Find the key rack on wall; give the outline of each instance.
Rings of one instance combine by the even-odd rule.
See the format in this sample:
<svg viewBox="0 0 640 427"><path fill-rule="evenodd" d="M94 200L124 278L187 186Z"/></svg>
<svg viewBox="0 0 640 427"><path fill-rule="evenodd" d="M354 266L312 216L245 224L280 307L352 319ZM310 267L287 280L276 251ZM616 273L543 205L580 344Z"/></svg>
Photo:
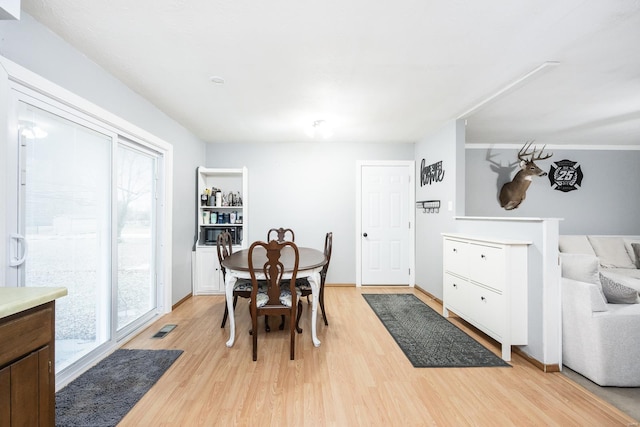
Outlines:
<svg viewBox="0 0 640 427"><path fill-rule="evenodd" d="M416 202L417 208L421 208L423 209L423 213L439 213L440 205L441 204L440 200L426 200L424 201L418 201Z"/></svg>

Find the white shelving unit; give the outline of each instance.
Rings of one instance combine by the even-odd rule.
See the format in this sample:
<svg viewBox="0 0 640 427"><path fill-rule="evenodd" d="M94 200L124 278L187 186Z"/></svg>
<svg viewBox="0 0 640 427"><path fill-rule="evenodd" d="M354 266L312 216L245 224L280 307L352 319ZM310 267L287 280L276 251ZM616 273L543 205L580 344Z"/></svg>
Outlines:
<svg viewBox="0 0 640 427"><path fill-rule="evenodd" d="M216 243L217 235L224 230L229 230L232 234L234 240L233 249L238 250L246 247L246 241L248 221L248 175L246 167L235 169L208 168L201 166L197 168L197 239L193 259L193 295L224 294L224 284L217 254ZM211 196L208 201L202 201L201 196L207 189L211 192L212 188L221 190L222 197Z"/></svg>

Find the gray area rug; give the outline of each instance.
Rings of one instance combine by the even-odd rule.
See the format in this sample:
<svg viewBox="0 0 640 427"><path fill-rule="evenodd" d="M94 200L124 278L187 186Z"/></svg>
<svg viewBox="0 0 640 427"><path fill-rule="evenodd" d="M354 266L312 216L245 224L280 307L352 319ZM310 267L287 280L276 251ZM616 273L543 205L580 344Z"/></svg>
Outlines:
<svg viewBox="0 0 640 427"><path fill-rule="evenodd" d="M56 393L56 426L62 427L81 426L103 427L116 425L155 383L182 353L182 350L139 350L119 349L101 361Z"/></svg>
<svg viewBox="0 0 640 427"><path fill-rule="evenodd" d="M510 367L510 365L487 349L423 302L413 294L362 294L365 299L401 348L414 367Z"/></svg>

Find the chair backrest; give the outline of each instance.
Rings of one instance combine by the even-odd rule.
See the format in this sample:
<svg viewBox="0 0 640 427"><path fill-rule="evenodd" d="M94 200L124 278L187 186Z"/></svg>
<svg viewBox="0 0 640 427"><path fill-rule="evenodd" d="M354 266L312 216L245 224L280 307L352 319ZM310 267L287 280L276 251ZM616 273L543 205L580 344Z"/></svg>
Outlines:
<svg viewBox="0 0 640 427"><path fill-rule="evenodd" d="M274 240L274 239L281 243L288 240L294 243L295 239L295 235L292 229L288 228L284 228L280 227L281 228L273 228L268 231L267 237L267 241ZM286 238L288 233L289 237L288 235L289 239Z"/></svg>
<svg viewBox="0 0 640 427"><path fill-rule="evenodd" d="M290 360L294 360L295 355L296 316L298 303L295 285L299 262L299 254L298 247L291 241L280 242L272 240L267 243L258 241L253 243L249 248L248 261L252 284L250 308L252 322L253 360L257 361L257 319L259 315L274 315L289 316L290 332ZM265 296L263 290L258 294L260 286L258 279L258 273L260 273L260 278L267 288ZM283 281L285 269L291 269L291 278ZM254 249L264 249L261 254L254 256Z"/></svg>
<svg viewBox="0 0 640 427"><path fill-rule="evenodd" d="M252 294L251 299L252 306L258 300L256 298L259 286L257 274L262 274L266 283L267 289L268 301L262 309L285 307L280 301L281 288L285 268L281 258L283 249L290 246L293 250L293 269L291 273L291 280L287 279L286 282L290 287L292 302L292 306L295 307L296 303L295 280L298 272L299 256L298 247L292 241L278 242L275 239L268 242L256 241L250 246L248 256L248 262L252 283ZM263 264L259 259L258 265L254 265L254 249L260 246L264 248L266 252L266 259Z"/></svg>
<svg viewBox="0 0 640 427"><path fill-rule="evenodd" d="M217 236L217 250L218 258L223 275L223 280L226 275L226 269L222 265L222 261L227 257L232 254L232 242L231 235L229 231L225 230Z"/></svg>
<svg viewBox="0 0 640 427"><path fill-rule="evenodd" d="M320 273L321 275L321 279L323 286L325 280L331 257L332 251L332 239L333 235L332 232L328 232L325 237L324 254L327 260L327 262L323 267Z"/></svg>

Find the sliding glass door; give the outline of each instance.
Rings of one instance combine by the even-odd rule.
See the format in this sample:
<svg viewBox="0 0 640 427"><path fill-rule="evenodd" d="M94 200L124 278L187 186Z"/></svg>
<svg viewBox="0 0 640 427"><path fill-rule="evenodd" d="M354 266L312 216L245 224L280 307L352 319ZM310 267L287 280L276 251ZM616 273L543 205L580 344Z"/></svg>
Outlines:
<svg viewBox="0 0 640 427"><path fill-rule="evenodd" d="M142 321L149 315L154 313L157 306L157 294L155 273L156 257L155 244L156 224L156 160L154 154L123 140L117 147L117 218L116 225L118 262L117 263L117 331L125 331L138 321Z"/></svg>
<svg viewBox="0 0 640 427"><path fill-rule="evenodd" d="M118 340L135 330L158 314L160 297L158 293L159 240L158 227L158 182L161 170L158 165L161 154L83 115L55 105L53 101L15 92L16 144L10 144L9 155L15 162L15 193L8 194L14 215L9 216L11 270L18 286L41 287L67 287L68 295L56 301L56 371L74 370L115 346Z"/></svg>
<svg viewBox="0 0 640 427"><path fill-rule="evenodd" d="M27 286L62 286L68 289L67 297L58 299L56 309L56 367L60 371L110 339L110 289L111 237L109 232L111 220L110 198L111 190L110 167L113 136L21 101L19 105L21 183L19 193L20 201L18 223L27 245L27 254L22 271L22 285Z"/></svg>

